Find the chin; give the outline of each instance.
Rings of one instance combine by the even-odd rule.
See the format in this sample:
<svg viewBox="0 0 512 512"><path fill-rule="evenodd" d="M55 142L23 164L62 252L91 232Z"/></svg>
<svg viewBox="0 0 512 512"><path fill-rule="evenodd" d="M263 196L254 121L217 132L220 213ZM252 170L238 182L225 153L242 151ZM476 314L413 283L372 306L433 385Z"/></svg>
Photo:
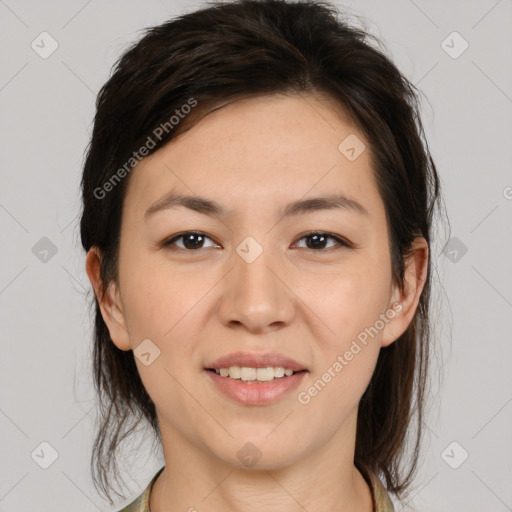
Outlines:
<svg viewBox="0 0 512 512"><path fill-rule="evenodd" d="M245 436L238 436L231 440L218 450L213 450L220 459L227 465L240 469L263 470L275 470L284 468L294 463L301 456L297 451L297 443L293 441L293 437L289 436L289 445L284 443L284 439L277 436L271 442L269 438L249 434Z"/></svg>

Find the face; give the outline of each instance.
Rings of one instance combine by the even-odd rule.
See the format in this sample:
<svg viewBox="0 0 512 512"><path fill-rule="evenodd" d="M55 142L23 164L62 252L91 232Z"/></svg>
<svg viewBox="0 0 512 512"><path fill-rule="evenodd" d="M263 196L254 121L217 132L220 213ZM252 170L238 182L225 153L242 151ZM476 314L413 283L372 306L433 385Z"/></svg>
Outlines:
<svg viewBox="0 0 512 512"><path fill-rule="evenodd" d="M369 383L381 348L391 343L404 331L414 311L414 297L409 304L392 283L390 252L384 204L378 192L371 167L369 142L331 100L307 96L274 95L237 101L210 113L192 128L143 161L132 171L123 209L119 261L119 281L109 289L112 303L101 306L114 343L122 350L134 349L139 374L157 409L163 439L185 439L204 454L241 467L240 449L259 451L261 467L274 468L289 464L325 447L336 435L353 436L358 403ZM282 362L279 357L292 359L298 365L295 374L262 383L248 383L210 371L218 359L241 353L249 358L221 362L220 366L267 366L293 366L292 361ZM197 200L188 207L169 200L169 194L191 196ZM270 355L270 359L250 359L261 354ZM332 203L309 200L328 197ZM288 207L295 202L304 202L302 206ZM255 379L250 370L244 377Z"/></svg>

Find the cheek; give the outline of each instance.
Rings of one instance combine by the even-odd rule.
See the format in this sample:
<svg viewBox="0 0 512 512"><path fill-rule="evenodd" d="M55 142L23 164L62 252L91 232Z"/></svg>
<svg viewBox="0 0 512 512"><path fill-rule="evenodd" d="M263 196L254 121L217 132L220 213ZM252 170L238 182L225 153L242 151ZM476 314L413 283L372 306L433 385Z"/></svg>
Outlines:
<svg viewBox="0 0 512 512"><path fill-rule="evenodd" d="M138 279L134 276L132 285L126 287L126 318L129 328L130 336L135 343L139 337L156 339L158 344L169 345L169 340L176 336L183 325L187 324L187 316L197 307L201 298L211 287L206 279L200 281L193 277L179 276L175 274L169 280L160 270L146 272L143 279Z"/></svg>
<svg viewBox="0 0 512 512"><path fill-rule="evenodd" d="M311 310L322 312L318 316L322 318L323 322L314 334L319 356L307 387L303 387L298 391L303 394L298 397L300 404L311 406L312 416L324 417L328 410L332 427L340 423L358 404L371 379L379 354L383 323L379 320L386 310L389 289L386 268L380 270L347 272L329 281L329 286L314 296L315 305L311 304Z"/></svg>
<svg viewBox="0 0 512 512"><path fill-rule="evenodd" d="M205 279L197 279L194 275L171 273L169 269L162 265L152 265L141 259L140 264L135 264L132 268L126 267L125 286L123 292L126 319L132 344L135 349L145 339L151 340L156 346L158 355L150 365L146 366L137 356L137 350L134 351L135 359L141 379L148 393L159 410L165 411L170 402L176 410L186 411L190 418L198 413L181 386L191 390L193 382L191 378L198 364L195 344L201 333L194 330L198 324L193 319L203 304L200 300L214 284Z"/></svg>
<svg viewBox="0 0 512 512"><path fill-rule="evenodd" d="M324 340L331 340L329 344L334 350L342 348L360 333L374 325L378 320L380 315L385 312L389 302L390 280L389 271L386 265L367 265L362 261L358 261L352 269L345 269L329 276L322 280L323 286L308 285L306 295L310 300L306 303L323 321L325 334L320 338Z"/></svg>
<svg viewBox="0 0 512 512"><path fill-rule="evenodd" d="M376 260L359 261L358 266L332 280L324 296L318 295L319 303L325 314L325 321L335 334L329 333L319 338L324 343L321 348L322 360L313 388L306 390L305 401L309 397L316 402L319 415L323 407L329 408L329 404L338 404L331 412L340 420L353 408L357 406L362 395L370 382L380 351L380 341L384 324L380 319L388 307L390 284L390 272L387 261L383 258L380 263Z"/></svg>
<svg viewBox="0 0 512 512"><path fill-rule="evenodd" d="M198 280L196 272L177 272L175 268L163 259L145 250L137 250L133 248L144 245L142 241L136 243L127 241L120 254L120 279L122 286L123 305L127 324L132 344L136 346L144 338L154 339L158 344L164 343L180 327L180 323L194 307L212 284L208 283L208 275Z"/></svg>

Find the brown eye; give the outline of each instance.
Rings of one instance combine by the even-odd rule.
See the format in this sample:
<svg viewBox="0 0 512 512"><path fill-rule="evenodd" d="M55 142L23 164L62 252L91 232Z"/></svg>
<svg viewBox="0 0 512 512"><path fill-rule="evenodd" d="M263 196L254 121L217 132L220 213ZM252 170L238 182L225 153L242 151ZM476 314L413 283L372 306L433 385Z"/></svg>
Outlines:
<svg viewBox="0 0 512 512"><path fill-rule="evenodd" d="M162 246L173 250L177 249L193 251L205 248L204 246L205 240L211 240L211 238L207 236L200 232L194 232L190 231L179 234L163 242ZM183 241L181 246L175 242L179 241L179 239Z"/></svg>
<svg viewBox="0 0 512 512"><path fill-rule="evenodd" d="M312 232L303 236L299 241L304 240L308 240L305 248L316 251L320 250L329 249L342 246L343 247L350 247L350 244L349 244L341 238L326 232ZM327 247L326 248L328 240L334 240L335 244Z"/></svg>

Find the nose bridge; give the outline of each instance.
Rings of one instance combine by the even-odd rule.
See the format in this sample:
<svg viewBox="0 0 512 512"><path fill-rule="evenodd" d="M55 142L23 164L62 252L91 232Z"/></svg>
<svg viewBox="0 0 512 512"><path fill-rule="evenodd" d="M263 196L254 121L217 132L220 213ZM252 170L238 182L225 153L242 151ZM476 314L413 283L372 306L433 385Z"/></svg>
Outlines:
<svg viewBox="0 0 512 512"><path fill-rule="evenodd" d="M287 287L275 276L282 272L281 258L270 247L265 247L252 237L247 237L236 248L236 252L233 256L233 268L228 277L227 287L224 291L219 312L222 317L223 322L233 322L245 324L247 328L256 330L263 329L272 324L290 321L294 310L291 294Z"/></svg>

